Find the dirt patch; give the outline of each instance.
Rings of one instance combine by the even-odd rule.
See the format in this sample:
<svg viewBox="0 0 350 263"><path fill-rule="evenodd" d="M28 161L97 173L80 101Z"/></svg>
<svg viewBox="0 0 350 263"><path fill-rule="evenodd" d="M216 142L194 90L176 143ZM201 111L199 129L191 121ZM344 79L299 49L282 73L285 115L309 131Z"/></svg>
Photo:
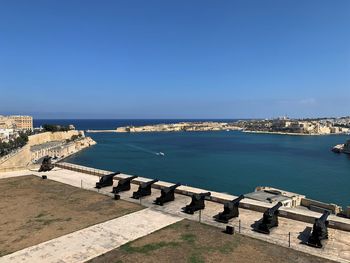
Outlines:
<svg viewBox="0 0 350 263"><path fill-rule="evenodd" d="M143 208L139 205L121 200L116 201L109 197L103 195L50 180L44 180L36 176L31 175L4 179L0 179L0 256L64 235L80 229L137 211Z"/></svg>
<svg viewBox="0 0 350 263"><path fill-rule="evenodd" d="M232 236L222 233L220 229L188 220L184 220L179 222L140 239L126 244L117 249L89 261L91 263L108 263L113 262L117 263L132 262L187 262L191 263L210 262L225 262L229 263L234 262L246 263L267 262L295 262L302 263L311 262L328 263L333 262L290 249L271 244L263 241L236 234Z"/></svg>

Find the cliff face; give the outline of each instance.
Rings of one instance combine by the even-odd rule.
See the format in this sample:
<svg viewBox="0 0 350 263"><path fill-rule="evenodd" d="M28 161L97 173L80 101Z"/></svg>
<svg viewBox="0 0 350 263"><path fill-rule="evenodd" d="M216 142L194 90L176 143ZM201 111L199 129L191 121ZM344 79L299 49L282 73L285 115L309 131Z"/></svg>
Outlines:
<svg viewBox="0 0 350 263"><path fill-rule="evenodd" d="M77 152L85 148L97 143L89 137L85 137L84 132L82 131L71 130L66 132L47 132L29 136L27 144L21 149L16 153L7 157L0 159L0 171L9 171L23 169L32 167L33 165L31 161L31 153L30 149L32 145L37 145L53 141L64 141L72 138L73 135L77 135L81 134L83 137L75 142L75 148L73 153Z"/></svg>

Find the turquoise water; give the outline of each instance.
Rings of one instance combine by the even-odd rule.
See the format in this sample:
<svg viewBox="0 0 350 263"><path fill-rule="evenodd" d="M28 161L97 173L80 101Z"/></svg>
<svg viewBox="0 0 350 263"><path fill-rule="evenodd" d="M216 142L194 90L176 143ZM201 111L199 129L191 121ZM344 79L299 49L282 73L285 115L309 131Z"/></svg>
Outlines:
<svg viewBox="0 0 350 263"><path fill-rule="evenodd" d="M260 134L250 134L238 132L182 132L180 133L147 133L129 134L103 133L89 134L98 144L68 158L67 161L74 163L108 170L119 171L130 174L159 179L171 182L180 182L184 184L216 191L231 193L236 195L253 191L257 185L271 186L303 194L310 198L326 202L331 202L344 206L350 205L350 156L343 154L334 154L329 149L336 144L345 142L348 136L287 136ZM156 152L163 152L166 156L158 156Z"/></svg>

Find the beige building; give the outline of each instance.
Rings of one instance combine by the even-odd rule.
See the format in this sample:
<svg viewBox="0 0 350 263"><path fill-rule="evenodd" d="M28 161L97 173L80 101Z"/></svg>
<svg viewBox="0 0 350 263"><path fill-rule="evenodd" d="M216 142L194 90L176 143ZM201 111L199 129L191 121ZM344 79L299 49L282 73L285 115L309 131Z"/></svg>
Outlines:
<svg viewBox="0 0 350 263"><path fill-rule="evenodd" d="M26 130L33 130L33 118L30 116L23 116L18 115L14 116L8 116L8 118L14 122L17 129Z"/></svg>
<svg viewBox="0 0 350 263"><path fill-rule="evenodd" d="M47 142L42 144L31 146L30 150L31 152L31 160L34 162L45 156L58 157L64 157L76 152L77 150L76 143L74 142L66 143L63 141L50 141L52 142Z"/></svg>
<svg viewBox="0 0 350 263"><path fill-rule="evenodd" d="M28 130L33 130L33 118L30 116L13 115L9 116L0 116L0 129L9 129Z"/></svg>
<svg viewBox="0 0 350 263"><path fill-rule="evenodd" d="M14 127L14 122L7 117L3 116L0 115L0 129L13 129Z"/></svg>

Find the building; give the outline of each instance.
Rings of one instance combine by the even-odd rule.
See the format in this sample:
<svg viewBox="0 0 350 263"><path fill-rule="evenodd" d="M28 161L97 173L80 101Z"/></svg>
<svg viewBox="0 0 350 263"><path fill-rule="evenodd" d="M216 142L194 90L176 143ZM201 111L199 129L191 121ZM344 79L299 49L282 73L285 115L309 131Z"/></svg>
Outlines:
<svg viewBox="0 0 350 263"><path fill-rule="evenodd" d="M45 156L58 157L62 158L76 152L76 143L74 142L67 143L64 141L52 141L41 144L30 146L31 156L31 158L32 162L36 162Z"/></svg>
<svg viewBox="0 0 350 263"><path fill-rule="evenodd" d="M302 199L306 196L286 191L271 187L263 186L258 186L260 187L256 187L255 191L244 195L247 198L263 202L272 203L282 202L283 206L288 207L296 207L301 205L301 203Z"/></svg>
<svg viewBox="0 0 350 263"><path fill-rule="evenodd" d="M14 124L16 129L23 130L33 130L33 118L30 116L13 115L8 117Z"/></svg>
<svg viewBox="0 0 350 263"><path fill-rule="evenodd" d="M14 122L12 120L5 116L1 116L0 114L0 129L11 129L15 128L14 126Z"/></svg>

